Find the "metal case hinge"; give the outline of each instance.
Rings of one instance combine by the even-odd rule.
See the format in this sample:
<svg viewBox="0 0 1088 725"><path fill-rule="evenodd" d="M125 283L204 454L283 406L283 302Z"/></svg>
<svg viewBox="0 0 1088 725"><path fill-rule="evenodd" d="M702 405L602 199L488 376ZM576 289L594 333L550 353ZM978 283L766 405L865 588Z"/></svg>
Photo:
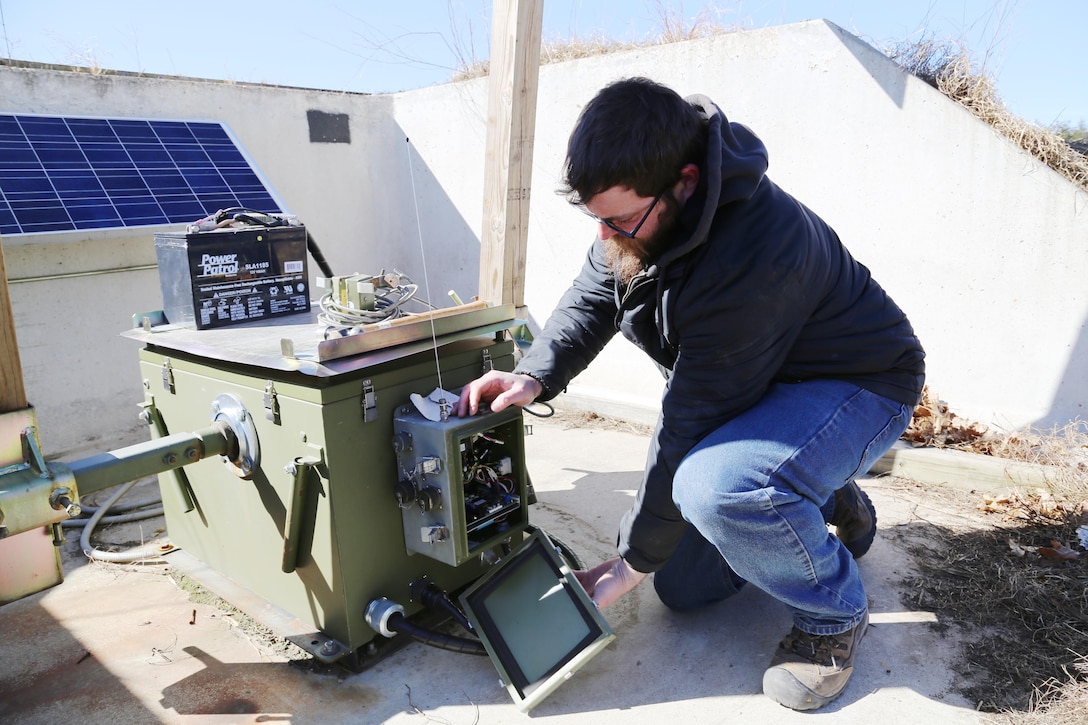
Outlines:
<svg viewBox="0 0 1088 725"><path fill-rule="evenodd" d="M170 360L169 358L164 358L161 370L162 381L164 389L172 394L175 393L175 384L173 372Z"/></svg>
<svg viewBox="0 0 1088 725"><path fill-rule="evenodd" d="M264 390L263 399L266 419L277 425L281 425L280 408L277 393L271 380L268 381Z"/></svg>
<svg viewBox="0 0 1088 725"><path fill-rule="evenodd" d="M489 348L484 348L482 352L483 361L482 362L482 372L486 373L494 369L494 365L491 356Z"/></svg>
<svg viewBox="0 0 1088 725"><path fill-rule="evenodd" d="M363 380L363 391L361 399L361 404L364 422L372 422L377 416L377 398L373 384L371 380Z"/></svg>

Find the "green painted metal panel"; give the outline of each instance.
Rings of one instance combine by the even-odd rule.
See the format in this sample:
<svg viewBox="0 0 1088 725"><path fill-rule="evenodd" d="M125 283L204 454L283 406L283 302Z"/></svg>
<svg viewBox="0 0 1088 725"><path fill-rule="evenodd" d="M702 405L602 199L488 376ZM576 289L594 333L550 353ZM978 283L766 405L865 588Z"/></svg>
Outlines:
<svg viewBox="0 0 1088 725"><path fill-rule="evenodd" d="M452 593L480 577L486 568L477 558L454 567L406 550L402 516L393 491L399 477L392 442L394 417L416 392L425 395L439 385L434 349L324 378L228 362L150 344L139 352L147 402L161 418L163 434L204 428L211 419L211 405L218 395L229 394L240 400L256 428L261 461L247 480L225 461L211 458L159 476L168 530L173 543L244 588L354 649L377 636L363 618L369 601L384 596L404 604L409 616L421 610L408 589L411 582L424 576ZM455 390L480 374L487 356L496 369L511 370L514 344L483 335L438 346L442 388ZM294 571L284 571L285 530L289 509L298 531ZM299 461L315 462L301 495L290 465ZM275 391L275 405L266 410L270 382Z"/></svg>

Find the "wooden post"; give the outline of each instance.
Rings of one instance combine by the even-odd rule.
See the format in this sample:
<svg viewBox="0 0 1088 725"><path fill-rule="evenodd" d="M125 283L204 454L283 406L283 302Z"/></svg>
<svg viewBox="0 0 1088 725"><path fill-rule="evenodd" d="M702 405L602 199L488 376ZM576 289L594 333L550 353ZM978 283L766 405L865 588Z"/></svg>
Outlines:
<svg viewBox="0 0 1088 725"><path fill-rule="evenodd" d="M489 73L488 121L485 156L484 199L480 269L480 299L497 304L513 304L519 312L524 306L524 286L537 88L541 37L543 0L501 0L493 4L492 33Z"/></svg>
<svg viewBox="0 0 1088 725"><path fill-rule="evenodd" d="M0 240L0 414L28 408L15 332L14 320L11 307L4 261L2 240Z"/></svg>

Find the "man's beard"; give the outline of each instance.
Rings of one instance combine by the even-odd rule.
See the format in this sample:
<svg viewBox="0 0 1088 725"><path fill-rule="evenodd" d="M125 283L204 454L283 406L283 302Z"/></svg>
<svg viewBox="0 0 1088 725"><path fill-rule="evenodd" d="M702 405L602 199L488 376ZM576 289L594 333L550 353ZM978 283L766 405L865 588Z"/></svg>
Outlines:
<svg viewBox="0 0 1088 725"><path fill-rule="evenodd" d="M667 245L676 224L679 205L670 192L661 198L665 207L658 218L657 229L652 236L643 238L637 237L633 239L617 234L604 241L606 262L616 278L623 285L629 284L635 276L645 270L651 260L657 258Z"/></svg>

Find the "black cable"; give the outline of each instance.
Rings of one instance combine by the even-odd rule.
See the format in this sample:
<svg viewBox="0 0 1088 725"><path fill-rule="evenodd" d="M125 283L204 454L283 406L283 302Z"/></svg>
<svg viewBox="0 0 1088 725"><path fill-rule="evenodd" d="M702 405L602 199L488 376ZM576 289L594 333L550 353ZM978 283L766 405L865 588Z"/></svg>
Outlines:
<svg viewBox="0 0 1088 725"><path fill-rule="evenodd" d="M434 609L440 609L447 613L467 631L475 635L473 628L464 612L450 599L448 594L434 583L427 581L418 591L418 598L424 606Z"/></svg>
<svg viewBox="0 0 1088 725"><path fill-rule="evenodd" d="M399 612L395 612L389 618L386 624L389 630L410 636L425 644L457 653L487 656L487 652L481 641L443 634L412 624Z"/></svg>
<svg viewBox="0 0 1088 725"><path fill-rule="evenodd" d="M287 225L287 221L281 217L277 217L262 211L245 207L231 207L217 211L215 221L220 224L228 219L260 226L274 227Z"/></svg>
<svg viewBox="0 0 1088 725"><path fill-rule="evenodd" d="M552 417L554 414L554 408L549 402L533 402L528 405L537 405L546 407L548 412L544 413L535 412L527 406L523 406L523 411L533 416L543 418Z"/></svg>
<svg viewBox="0 0 1088 725"><path fill-rule="evenodd" d="M561 555L574 570L585 570L586 566L576 552L567 544L549 533L545 532L548 537L556 547Z"/></svg>
<svg viewBox="0 0 1088 725"><path fill-rule="evenodd" d="M329 265L311 233L307 230L306 234L307 248L310 254L326 278L332 278L334 275L331 266Z"/></svg>

